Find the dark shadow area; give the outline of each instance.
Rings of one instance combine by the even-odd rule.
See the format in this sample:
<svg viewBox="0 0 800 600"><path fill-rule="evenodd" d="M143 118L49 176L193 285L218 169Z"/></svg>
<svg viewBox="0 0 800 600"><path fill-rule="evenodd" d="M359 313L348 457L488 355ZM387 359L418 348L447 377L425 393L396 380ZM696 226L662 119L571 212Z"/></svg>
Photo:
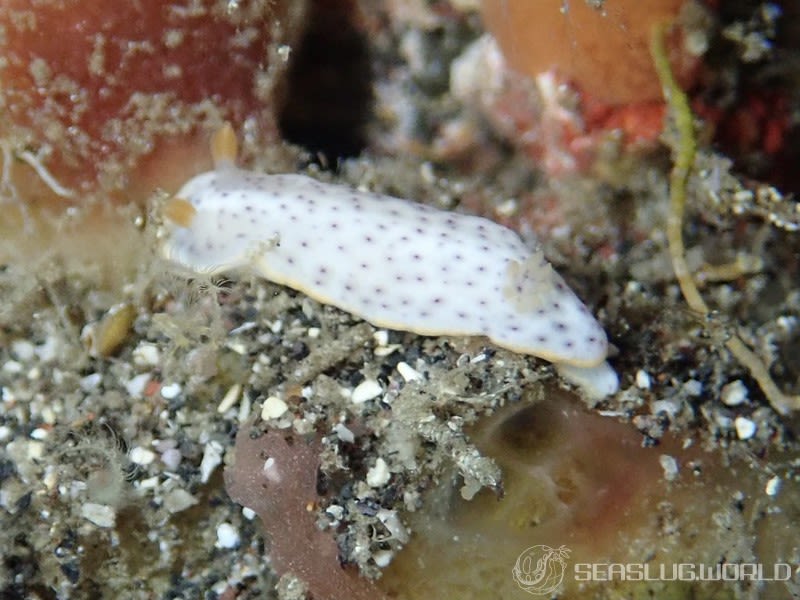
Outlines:
<svg viewBox="0 0 800 600"><path fill-rule="evenodd" d="M372 110L371 68L367 41L357 25L358 10L354 2L330 2L318 0L312 4L307 31L293 50L287 81L287 101L279 117L281 132L286 140L306 148L323 167L335 168L339 159L358 155L366 143L366 125Z"/></svg>
<svg viewBox="0 0 800 600"><path fill-rule="evenodd" d="M720 4L717 17L719 22L715 39L711 43L712 50L703 59L709 68L703 81L704 88L694 109L714 123L713 140L718 150L733 159L735 171L743 176L776 186L784 193L798 193L800 189L800 172L796 167L800 158L800 125L796 116L800 102L797 82L800 77L800 6L795 1L770 4L775 25L769 26L764 7L758 0L747 0L743 2ZM746 39L754 48L764 47L749 59L743 58L743 48L749 47ZM739 34L723 34L729 27L740 27Z"/></svg>

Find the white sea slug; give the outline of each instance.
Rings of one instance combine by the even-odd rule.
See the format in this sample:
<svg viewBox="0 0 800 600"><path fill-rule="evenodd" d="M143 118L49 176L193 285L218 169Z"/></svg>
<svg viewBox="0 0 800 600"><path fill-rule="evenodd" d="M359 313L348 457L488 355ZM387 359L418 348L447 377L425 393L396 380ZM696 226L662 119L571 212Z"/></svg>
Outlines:
<svg viewBox="0 0 800 600"><path fill-rule="evenodd" d="M550 360L559 367L563 375L597 399L618 390L617 375L605 361L608 345L604 330L537 249L530 250L513 231L483 218L438 210L426 205L322 182L302 174L265 175L236 168L236 137L229 125L214 135L211 147L216 169L190 179L164 209L169 222L163 252L168 259L198 273L212 274L246 267L271 281L296 289L321 302L337 306L376 325L425 335L486 336L500 347Z"/></svg>

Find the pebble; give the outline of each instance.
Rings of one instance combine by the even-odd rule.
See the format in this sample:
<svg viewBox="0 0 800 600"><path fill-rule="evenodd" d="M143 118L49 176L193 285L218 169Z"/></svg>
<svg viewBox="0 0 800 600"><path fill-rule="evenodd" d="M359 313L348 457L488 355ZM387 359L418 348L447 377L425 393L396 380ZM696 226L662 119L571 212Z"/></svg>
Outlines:
<svg viewBox="0 0 800 600"><path fill-rule="evenodd" d="M314 423L316 419L315 417L311 418L313 413L306 413L303 418L295 418L291 424L295 433L304 436L312 434L315 430Z"/></svg>
<svg viewBox="0 0 800 600"><path fill-rule="evenodd" d="M475 356L470 359L470 364L478 364L487 360L488 356L485 352L481 352Z"/></svg>
<svg viewBox="0 0 800 600"><path fill-rule="evenodd" d="M0 386L0 399L4 403L10 404L16 401L17 398L14 392L8 387Z"/></svg>
<svg viewBox="0 0 800 600"><path fill-rule="evenodd" d="M143 490L154 490L158 488L160 484L160 480L158 476L154 476L148 478L139 480L134 482L134 484L138 489Z"/></svg>
<svg viewBox="0 0 800 600"><path fill-rule="evenodd" d="M80 379L79 383L81 390L88 393L92 391L97 388L102 381L102 374L94 372Z"/></svg>
<svg viewBox="0 0 800 600"><path fill-rule="evenodd" d="M35 357L35 347L29 340L19 339L21 340L16 340L11 343L11 353L19 360L23 362L29 362Z"/></svg>
<svg viewBox="0 0 800 600"><path fill-rule="evenodd" d="M662 454L659 458L659 462L664 472L664 476L667 481L672 481L676 479L679 471L678 463L673 456Z"/></svg>
<svg viewBox="0 0 800 600"><path fill-rule="evenodd" d="M249 395L245 394L242 398L239 406L239 410L237 415L237 419L240 423L244 423L248 418L250 414L252 406L252 402Z"/></svg>
<svg viewBox="0 0 800 600"><path fill-rule="evenodd" d="M45 446L42 442L38 441L29 441L26 447L27 455L28 458L34 460L40 460L44 455Z"/></svg>
<svg viewBox="0 0 800 600"><path fill-rule="evenodd" d="M161 354L159 348L155 344L144 342L138 345L132 352L133 362L138 366L142 366L151 367L159 365L161 361Z"/></svg>
<svg viewBox="0 0 800 600"><path fill-rule="evenodd" d="M240 544L240 537L238 531L232 524L225 522L218 524L216 531L217 537L216 548L232 549L238 547Z"/></svg>
<svg viewBox="0 0 800 600"><path fill-rule="evenodd" d="M221 401L218 406L217 409L218 414L223 414L229 409L233 407L238 400L242 388L241 384L236 383L230 387Z"/></svg>
<svg viewBox="0 0 800 600"><path fill-rule="evenodd" d="M44 362L48 362L52 361L59 356L59 342L55 336L49 336L43 343L37 346L35 351L40 361Z"/></svg>
<svg viewBox="0 0 800 600"><path fill-rule="evenodd" d="M681 408L679 401L672 399L666 400L659 400L652 402L651 409L651 414L656 415L661 412L668 414L669 418L674 420L679 413Z"/></svg>
<svg viewBox="0 0 800 600"><path fill-rule="evenodd" d="M258 324L254 321L246 321L239 326L234 328L235 329L230 330L229 335L232 336L249 331L258 327Z"/></svg>
<svg viewBox="0 0 800 600"><path fill-rule="evenodd" d="M366 476L366 481L369 486L375 488L383 486L389 481L391 474L385 461L379 457L376 461L374 466L369 469Z"/></svg>
<svg viewBox="0 0 800 600"><path fill-rule="evenodd" d="M373 338L375 342L378 346L387 346L389 338L388 331L386 330L378 330L373 334Z"/></svg>
<svg viewBox="0 0 800 600"><path fill-rule="evenodd" d="M44 428L37 428L32 430L30 434L30 438L37 440L45 440L49 435L49 431Z"/></svg>
<svg viewBox="0 0 800 600"><path fill-rule="evenodd" d="M182 389L181 385L176 383L162 385L160 392L161 396L165 399L170 400L175 398L181 393Z"/></svg>
<svg viewBox="0 0 800 600"><path fill-rule="evenodd" d="M163 506L171 514L181 512L198 503L198 501L192 494L181 488L176 488L169 491L163 495Z"/></svg>
<svg viewBox="0 0 800 600"><path fill-rule="evenodd" d="M498 215L505 217L510 217L514 215L518 209L518 202L515 198L511 198L505 200L496 206L495 210Z"/></svg>
<svg viewBox="0 0 800 600"><path fill-rule="evenodd" d="M734 425L733 419L726 415L718 413L714 413L713 418L714 422L722 429L726 430L730 430Z"/></svg>
<svg viewBox="0 0 800 600"><path fill-rule="evenodd" d="M42 481L48 491L54 491L59 482L59 474L55 468L53 468L53 465L49 465L46 469Z"/></svg>
<svg viewBox="0 0 800 600"><path fill-rule="evenodd" d="M374 355L379 358L385 357L401 349L403 345L397 344L391 344L389 345L376 347L374 351Z"/></svg>
<svg viewBox="0 0 800 600"><path fill-rule="evenodd" d="M772 497L776 496L779 492L782 484L781 478L777 476L773 476L767 483L765 487L765 493Z"/></svg>
<svg viewBox="0 0 800 600"><path fill-rule="evenodd" d="M383 393L382 387L380 386L379 382L373 379L366 379L353 390L351 397L351 401L356 404L360 404L373 399L377 397Z"/></svg>
<svg viewBox="0 0 800 600"><path fill-rule="evenodd" d="M223 447L219 442L211 441L205 445L204 452L200 467L200 479L202 483L207 483L212 473L222 462Z"/></svg>
<svg viewBox="0 0 800 600"><path fill-rule="evenodd" d="M148 382L149 382L152 376L148 373L143 373L132 378L125 383L126 390L131 397L135 399L139 399L143 397L144 391Z"/></svg>
<svg viewBox="0 0 800 600"><path fill-rule="evenodd" d="M332 429L336 434L341 441L348 443L353 443L355 440L355 436L351 430L341 423L337 423Z"/></svg>
<svg viewBox="0 0 800 600"><path fill-rule="evenodd" d="M142 466L150 465L156 458L156 454L150 450L140 446L136 446L130 450L129 455L130 460L135 464Z"/></svg>
<svg viewBox="0 0 800 600"><path fill-rule="evenodd" d="M261 413L261 418L264 420L268 420L278 418L287 412L289 406L281 399L274 396L270 396L263 402Z"/></svg>
<svg viewBox="0 0 800 600"><path fill-rule="evenodd" d="M280 470L274 457L270 457L265 460L262 470L264 476L269 481L278 484L282 481L282 475Z"/></svg>
<svg viewBox="0 0 800 600"><path fill-rule="evenodd" d="M636 385L639 389L644 390L649 390L651 386L651 379L649 374L644 370L641 369L637 371L635 378Z"/></svg>
<svg viewBox="0 0 800 600"><path fill-rule="evenodd" d="M236 353L243 356L247 354L248 350L247 346L241 342L233 341L229 341L226 343L226 347Z"/></svg>
<svg viewBox="0 0 800 600"><path fill-rule="evenodd" d="M404 544L408 542L410 535L404 524L403 524L397 511L381 508L378 512L376 516L386 527L392 537Z"/></svg>
<svg viewBox="0 0 800 600"><path fill-rule="evenodd" d="M21 373L23 369L23 365L19 362L15 360L9 360L4 363L3 367L3 371L8 374L13 375Z"/></svg>
<svg viewBox="0 0 800 600"><path fill-rule="evenodd" d="M396 368L403 379L407 382L416 381L420 381L424 380L424 378L421 373L420 373L406 363L402 361L398 363Z"/></svg>
<svg viewBox="0 0 800 600"><path fill-rule="evenodd" d="M686 394L692 397L698 397L702 394L703 388L702 382L692 379L685 382L683 386L683 389Z"/></svg>
<svg viewBox="0 0 800 600"><path fill-rule="evenodd" d="M344 507L340 506L341 505L332 504L325 509L325 512L335 519L340 521L344 515Z"/></svg>
<svg viewBox="0 0 800 600"><path fill-rule="evenodd" d="M162 452L161 456L161 460L167 469L174 471L178 468L180 464L182 459L182 455L180 451L176 448L168 448Z"/></svg>
<svg viewBox="0 0 800 600"><path fill-rule="evenodd" d="M755 422L747 418L739 416L734 421L734 425L737 435L740 440L746 440L752 438L756 432L757 426Z"/></svg>
<svg viewBox="0 0 800 600"><path fill-rule="evenodd" d="M83 517L99 527L108 528L114 527L115 523L115 512L110 506L88 502L81 506L81 514Z"/></svg>
<svg viewBox="0 0 800 600"><path fill-rule="evenodd" d="M731 407L740 405L747 401L748 397L748 389L741 380L735 380L723 386L721 393L721 399L724 404Z"/></svg>
<svg viewBox="0 0 800 600"><path fill-rule="evenodd" d="M371 555L375 563L378 567L383 568L389 565L395 554L390 550L378 550Z"/></svg>

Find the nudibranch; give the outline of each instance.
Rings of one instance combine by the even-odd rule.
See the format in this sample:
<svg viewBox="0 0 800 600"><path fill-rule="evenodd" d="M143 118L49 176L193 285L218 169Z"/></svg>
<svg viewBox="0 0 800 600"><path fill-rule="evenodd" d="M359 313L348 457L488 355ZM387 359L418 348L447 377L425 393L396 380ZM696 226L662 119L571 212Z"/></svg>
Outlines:
<svg viewBox="0 0 800 600"><path fill-rule="evenodd" d="M207 274L246 268L275 283L294 288L319 301L343 309L378 326L426 335L485 336L502 348L543 358L556 364L565 377L579 385L594 398L616 392L618 377L606 361L608 343L604 330L543 256L541 249L529 249L513 231L484 218L439 210L419 203L320 182L305 175L255 173L236 168L237 141L232 128L227 124L212 137L213 170L193 177L165 206L167 234L162 248L165 258L195 272Z"/></svg>

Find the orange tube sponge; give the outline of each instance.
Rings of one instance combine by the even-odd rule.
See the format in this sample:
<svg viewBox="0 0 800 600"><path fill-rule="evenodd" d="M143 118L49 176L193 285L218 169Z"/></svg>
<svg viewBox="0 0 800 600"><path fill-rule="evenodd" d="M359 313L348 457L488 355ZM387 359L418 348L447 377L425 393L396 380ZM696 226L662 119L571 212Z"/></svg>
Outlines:
<svg viewBox="0 0 800 600"><path fill-rule="evenodd" d="M649 55L649 38L654 25L674 20L685 0L608 0L602 3L602 8L596 8L584 0L482 0L482 11L487 29L496 37L504 54L512 67L531 76L553 69L571 79L583 90L600 100L613 104L625 104L661 99L661 88Z"/></svg>

